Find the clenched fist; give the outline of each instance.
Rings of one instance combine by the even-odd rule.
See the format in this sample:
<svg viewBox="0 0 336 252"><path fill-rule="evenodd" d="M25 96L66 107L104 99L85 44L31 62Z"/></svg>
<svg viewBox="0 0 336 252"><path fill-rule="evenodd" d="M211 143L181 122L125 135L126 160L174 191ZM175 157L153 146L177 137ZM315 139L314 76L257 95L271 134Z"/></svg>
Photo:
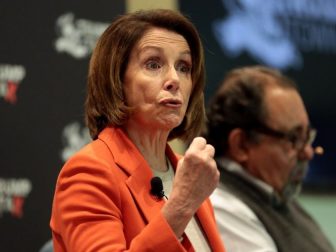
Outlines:
<svg viewBox="0 0 336 252"><path fill-rule="evenodd" d="M174 181L173 189L173 193L178 193L180 197L189 202L189 204L197 209L202 202L211 194L218 184L219 178L219 173L214 158L215 150L213 146L206 143L205 139L201 137L196 137L192 142L185 153L184 157L179 161Z"/></svg>
<svg viewBox="0 0 336 252"><path fill-rule="evenodd" d="M219 181L219 172L214 157L215 150L213 146L207 144L205 139L201 137L196 137L191 143L184 156L178 163L173 185L173 189L167 202L162 211L168 222L178 237L183 233L187 224L205 199L208 198L217 186Z"/></svg>

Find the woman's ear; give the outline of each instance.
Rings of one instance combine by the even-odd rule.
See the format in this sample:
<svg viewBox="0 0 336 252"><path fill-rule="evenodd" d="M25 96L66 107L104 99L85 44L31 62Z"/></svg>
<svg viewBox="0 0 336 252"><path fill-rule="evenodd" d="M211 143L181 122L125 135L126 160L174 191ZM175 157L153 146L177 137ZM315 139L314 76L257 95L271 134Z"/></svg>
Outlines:
<svg viewBox="0 0 336 252"><path fill-rule="evenodd" d="M236 161L240 163L242 163L246 161L248 157L248 150L247 139L245 131L239 128L234 128L230 133L228 137L228 152L231 158Z"/></svg>

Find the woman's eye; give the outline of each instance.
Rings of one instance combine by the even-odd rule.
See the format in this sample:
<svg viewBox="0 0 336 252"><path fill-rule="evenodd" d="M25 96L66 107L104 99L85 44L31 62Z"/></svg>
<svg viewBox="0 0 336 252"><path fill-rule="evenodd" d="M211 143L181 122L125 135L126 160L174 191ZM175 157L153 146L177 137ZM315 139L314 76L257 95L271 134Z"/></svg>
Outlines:
<svg viewBox="0 0 336 252"><path fill-rule="evenodd" d="M189 74L191 72L191 68L190 64L186 63L187 62L183 62L179 64L178 65L177 70L183 73L185 73Z"/></svg>
<svg viewBox="0 0 336 252"><path fill-rule="evenodd" d="M156 61L151 60L149 61L145 64L146 68L152 70L156 70L161 68L161 64L157 61Z"/></svg>

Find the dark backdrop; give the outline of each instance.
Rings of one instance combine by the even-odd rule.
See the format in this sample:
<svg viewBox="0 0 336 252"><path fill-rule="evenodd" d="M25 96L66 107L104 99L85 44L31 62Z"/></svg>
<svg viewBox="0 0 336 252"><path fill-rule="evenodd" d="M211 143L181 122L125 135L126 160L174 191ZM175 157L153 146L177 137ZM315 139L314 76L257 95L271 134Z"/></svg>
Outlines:
<svg viewBox="0 0 336 252"><path fill-rule="evenodd" d="M89 57L97 38L115 16L125 12L124 1L95 0L69 1L38 1L1 0L0 5L0 111L1 119L0 132L0 251L37 251L51 236L49 224L52 197L57 175L70 151L83 143L88 136L83 123L83 106Z"/></svg>

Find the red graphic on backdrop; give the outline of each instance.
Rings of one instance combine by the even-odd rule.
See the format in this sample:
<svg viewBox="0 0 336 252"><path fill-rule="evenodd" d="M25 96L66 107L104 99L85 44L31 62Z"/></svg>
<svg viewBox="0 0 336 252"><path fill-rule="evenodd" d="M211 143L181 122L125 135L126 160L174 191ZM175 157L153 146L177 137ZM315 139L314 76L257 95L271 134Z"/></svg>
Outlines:
<svg viewBox="0 0 336 252"><path fill-rule="evenodd" d="M23 216L23 209L24 199L23 197L15 196L12 198L13 206L11 214L15 217L20 218Z"/></svg>
<svg viewBox="0 0 336 252"><path fill-rule="evenodd" d="M17 91L19 86L21 82L24 78L26 74L26 71L24 67L20 65L0 64L0 98L3 97L6 102L13 104L17 103Z"/></svg>
<svg viewBox="0 0 336 252"><path fill-rule="evenodd" d="M3 214L7 213L16 218L22 218L24 214L24 210L23 208L25 201L32 189L32 184L30 180L26 178L0 178L0 218L6 216Z"/></svg>
<svg viewBox="0 0 336 252"><path fill-rule="evenodd" d="M17 98L16 93L18 88L18 84L11 81L8 81L7 84L7 92L4 97L4 99L8 102L12 104L15 104L17 102Z"/></svg>

